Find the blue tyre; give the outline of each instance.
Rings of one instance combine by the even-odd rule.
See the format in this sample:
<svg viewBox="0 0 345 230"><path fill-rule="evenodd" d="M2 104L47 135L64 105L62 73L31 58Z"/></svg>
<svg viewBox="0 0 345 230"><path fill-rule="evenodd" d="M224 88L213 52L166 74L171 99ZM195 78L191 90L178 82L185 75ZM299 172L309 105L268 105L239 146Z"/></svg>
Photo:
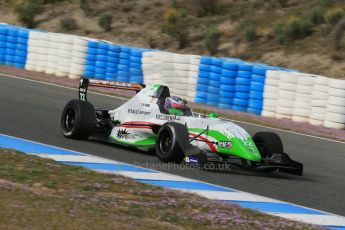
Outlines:
<svg viewBox="0 0 345 230"><path fill-rule="evenodd" d="M210 72L199 71L199 73L198 77L200 78L204 78L209 79L210 75Z"/></svg>
<svg viewBox="0 0 345 230"><path fill-rule="evenodd" d="M226 77L222 77L221 76L220 81L222 84L231 85L235 85L236 83L236 79L234 78Z"/></svg>
<svg viewBox="0 0 345 230"><path fill-rule="evenodd" d="M266 86L262 83L256 82L251 82L250 86L250 90L253 91L263 92L264 90L264 86Z"/></svg>
<svg viewBox="0 0 345 230"><path fill-rule="evenodd" d="M234 105L232 106L232 110L233 110L241 112L246 112L247 108L248 107Z"/></svg>
<svg viewBox="0 0 345 230"><path fill-rule="evenodd" d="M222 59L218 58L212 58L212 64L213 66L222 67L223 61Z"/></svg>
<svg viewBox="0 0 345 230"><path fill-rule="evenodd" d="M247 112L253 114L257 115L261 115L262 111L263 110L260 110L252 108L247 108Z"/></svg>
<svg viewBox="0 0 345 230"><path fill-rule="evenodd" d="M245 71L238 71L237 73L237 77L240 78L246 78L250 79L252 74L251 72Z"/></svg>
<svg viewBox="0 0 345 230"><path fill-rule="evenodd" d="M220 91L219 96L220 94L220 98L228 98L226 99L230 98L234 98L235 94L234 92L222 91Z"/></svg>
<svg viewBox="0 0 345 230"><path fill-rule="evenodd" d="M230 104L228 104L218 103L218 108L222 109L226 109L231 110L232 109L232 105Z"/></svg>
<svg viewBox="0 0 345 230"><path fill-rule="evenodd" d="M220 90L222 91L233 92L235 91L235 86L233 85L228 85L223 84L220 86Z"/></svg>
<svg viewBox="0 0 345 230"><path fill-rule="evenodd" d="M263 92L254 91L250 91L249 96L250 99L261 100L263 100Z"/></svg>
<svg viewBox="0 0 345 230"><path fill-rule="evenodd" d="M206 72L210 72L211 70L211 66L209 65L205 65L201 64L200 66L199 64L199 71Z"/></svg>
<svg viewBox="0 0 345 230"><path fill-rule="evenodd" d="M211 65L212 63L212 59L213 58L204 56L202 57L201 58L200 64L207 65Z"/></svg>
<svg viewBox="0 0 345 230"><path fill-rule="evenodd" d="M221 74L222 72L222 68L215 66L211 66L211 70L209 70L213 73L217 74Z"/></svg>
<svg viewBox="0 0 345 230"><path fill-rule="evenodd" d="M240 92L235 92L234 97L239 99L248 100L249 98L249 94L247 91L246 93Z"/></svg>
<svg viewBox="0 0 345 230"><path fill-rule="evenodd" d="M208 93L216 95L219 95L219 88L217 87L208 86Z"/></svg>
<svg viewBox="0 0 345 230"><path fill-rule="evenodd" d="M221 75L224 77L232 78L236 78L237 77L237 73L236 71L226 70L223 69Z"/></svg>
<svg viewBox="0 0 345 230"><path fill-rule="evenodd" d="M208 93L204 91L201 91L196 93L196 98L202 98L206 99L207 97L207 95Z"/></svg>
<svg viewBox="0 0 345 230"><path fill-rule="evenodd" d="M248 105L248 107L260 110L262 110L263 106L263 101L261 100L249 100Z"/></svg>
<svg viewBox="0 0 345 230"><path fill-rule="evenodd" d="M248 63L240 63L239 66L238 70L241 71L253 72L252 71L253 65L252 65Z"/></svg>
<svg viewBox="0 0 345 230"><path fill-rule="evenodd" d="M205 104L207 101L207 99L206 98L202 98L196 97L195 99L195 103Z"/></svg>
<svg viewBox="0 0 345 230"><path fill-rule="evenodd" d="M250 86L238 85L236 85L236 92L245 92L249 93L250 89Z"/></svg>
<svg viewBox="0 0 345 230"><path fill-rule="evenodd" d="M223 64L223 68L227 70L237 71L238 69L238 64L234 62L224 61Z"/></svg>
<svg viewBox="0 0 345 230"><path fill-rule="evenodd" d="M208 85L209 81L209 79L203 78L199 78L197 83L200 84L204 85Z"/></svg>
<svg viewBox="0 0 345 230"><path fill-rule="evenodd" d="M251 78L253 82L264 83L265 81L265 76L262 75L252 74L252 77Z"/></svg>
<svg viewBox="0 0 345 230"><path fill-rule="evenodd" d="M247 107L248 105L248 100L241 99L235 98L233 100L233 104L236 106Z"/></svg>
<svg viewBox="0 0 345 230"><path fill-rule="evenodd" d="M219 81L220 81L221 75L220 74L212 73L211 71L210 76L210 80Z"/></svg>
<svg viewBox="0 0 345 230"><path fill-rule="evenodd" d="M250 85L251 79L249 78L243 78L239 77L237 78L236 79L236 85L246 85L244 86Z"/></svg>

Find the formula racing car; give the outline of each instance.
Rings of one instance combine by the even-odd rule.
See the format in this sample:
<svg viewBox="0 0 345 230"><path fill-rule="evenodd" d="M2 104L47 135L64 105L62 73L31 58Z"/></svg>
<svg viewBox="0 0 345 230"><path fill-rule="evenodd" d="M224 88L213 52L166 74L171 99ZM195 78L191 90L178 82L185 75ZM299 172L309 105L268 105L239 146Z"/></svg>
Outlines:
<svg viewBox="0 0 345 230"><path fill-rule="evenodd" d="M154 150L157 157L163 162L169 162L195 164L203 166L210 165L218 166L224 164L236 165L245 169L256 170L267 172L279 171L297 175L303 175L303 165L293 160L284 152L282 141L276 133L268 132L259 132L251 137L244 129L233 123L219 118L215 115L207 116L193 113L185 100L175 96L171 96L167 86L157 84L146 86L142 84L126 83L92 79L81 79L79 87L79 99L69 101L63 110L61 118L61 129L64 136L68 138L81 139L86 139L92 136L124 146L135 147L139 149ZM136 95L116 109L97 109L87 101L88 86L104 87L137 91Z"/></svg>

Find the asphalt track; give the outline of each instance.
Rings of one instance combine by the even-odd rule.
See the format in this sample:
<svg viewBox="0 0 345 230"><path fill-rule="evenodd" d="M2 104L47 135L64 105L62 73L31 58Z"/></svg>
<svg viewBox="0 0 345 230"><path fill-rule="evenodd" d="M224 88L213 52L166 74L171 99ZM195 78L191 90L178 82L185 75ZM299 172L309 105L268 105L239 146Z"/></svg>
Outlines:
<svg viewBox="0 0 345 230"><path fill-rule="evenodd" d="M212 183L289 202L345 216L345 144L328 140L281 131L277 131L283 140L286 152L294 159L304 163L305 170L302 177L279 174L259 174L235 169L228 173L204 171L174 167L160 169L166 172ZM60 130L60 113L68 100L77 98L77 91L70 89L45 84L6 77L0 75L0 133L14 136L87 153L136 165L152 167L160 162L154 155L131 149L122 148L114 145L91 140L87 141L70 140L63 137ZM113 108L122 104L123 100L102 95L90 93L88 100L98 107ZM270 129L247 124L241 124L248 132L252 134L258 131L271 131Z"/></svg>

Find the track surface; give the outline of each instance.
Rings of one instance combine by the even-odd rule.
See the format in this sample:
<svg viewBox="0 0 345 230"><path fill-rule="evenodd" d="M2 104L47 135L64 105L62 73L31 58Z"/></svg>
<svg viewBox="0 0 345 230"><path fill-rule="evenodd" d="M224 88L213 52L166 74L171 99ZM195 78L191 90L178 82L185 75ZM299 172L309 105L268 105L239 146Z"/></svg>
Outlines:
<svg viewBox="0 0 345 230"><path fill-rule="evenodd" d="M285 150L292 158L304 163L305 170L304 176L300 177L281 174L277 173L273 175L252 173L238 170L228 173L200 171L196 169L162 168L161 171L167 172L232 188L265 196L345 216L345 200L344 196L345 186L345 144L312 137L298 135L282 131L277 131L282 138L285 146ZM0 133L11 135L61 147L124 162L144 166L149 163L154 164L160 164L159 160L153 155L135 150L122 148L115 145L93 141L84 141L70 140L63 137L60 130L60 114L67 101L77 97L77 91L40 83L5 77L0 76ZM113 108L122 104L124 100L89 93L89 100L98 107ZM252 134L258 131L272 131L267 128L259 128L254 125L240 125Z"/></svg>

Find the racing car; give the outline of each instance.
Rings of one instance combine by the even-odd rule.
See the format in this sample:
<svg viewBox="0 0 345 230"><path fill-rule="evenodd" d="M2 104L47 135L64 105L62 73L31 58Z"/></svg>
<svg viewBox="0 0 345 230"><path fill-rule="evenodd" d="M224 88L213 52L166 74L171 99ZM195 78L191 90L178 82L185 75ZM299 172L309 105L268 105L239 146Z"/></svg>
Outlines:
<svg viewBox="0 0 345 230"><path fill-rule="evenodd" d="M170 95L169 87L158 84L148 85L132 83L125 83L103 80L81 78L79 86L79 99L70 100L65 106L61 116L61 131L66 138L79 139L86 139L92 136L103 140L121 145L147 150L153 150L158 158L163 162L194 164L202 166L211 165L219 166L225 164L235 165L245 169L269 172L278 171L302 176L303 170L303 165L293 160L284 152L282 141L276 133L268 132L258 132L251 137L243 128L231 122L219 118L213 114L209 116L194 113L187 105L186 100ZM87 99L88 86L104 87L116 89L132 90L137 93L124 104L114 109L96 109Z"/></svg>

